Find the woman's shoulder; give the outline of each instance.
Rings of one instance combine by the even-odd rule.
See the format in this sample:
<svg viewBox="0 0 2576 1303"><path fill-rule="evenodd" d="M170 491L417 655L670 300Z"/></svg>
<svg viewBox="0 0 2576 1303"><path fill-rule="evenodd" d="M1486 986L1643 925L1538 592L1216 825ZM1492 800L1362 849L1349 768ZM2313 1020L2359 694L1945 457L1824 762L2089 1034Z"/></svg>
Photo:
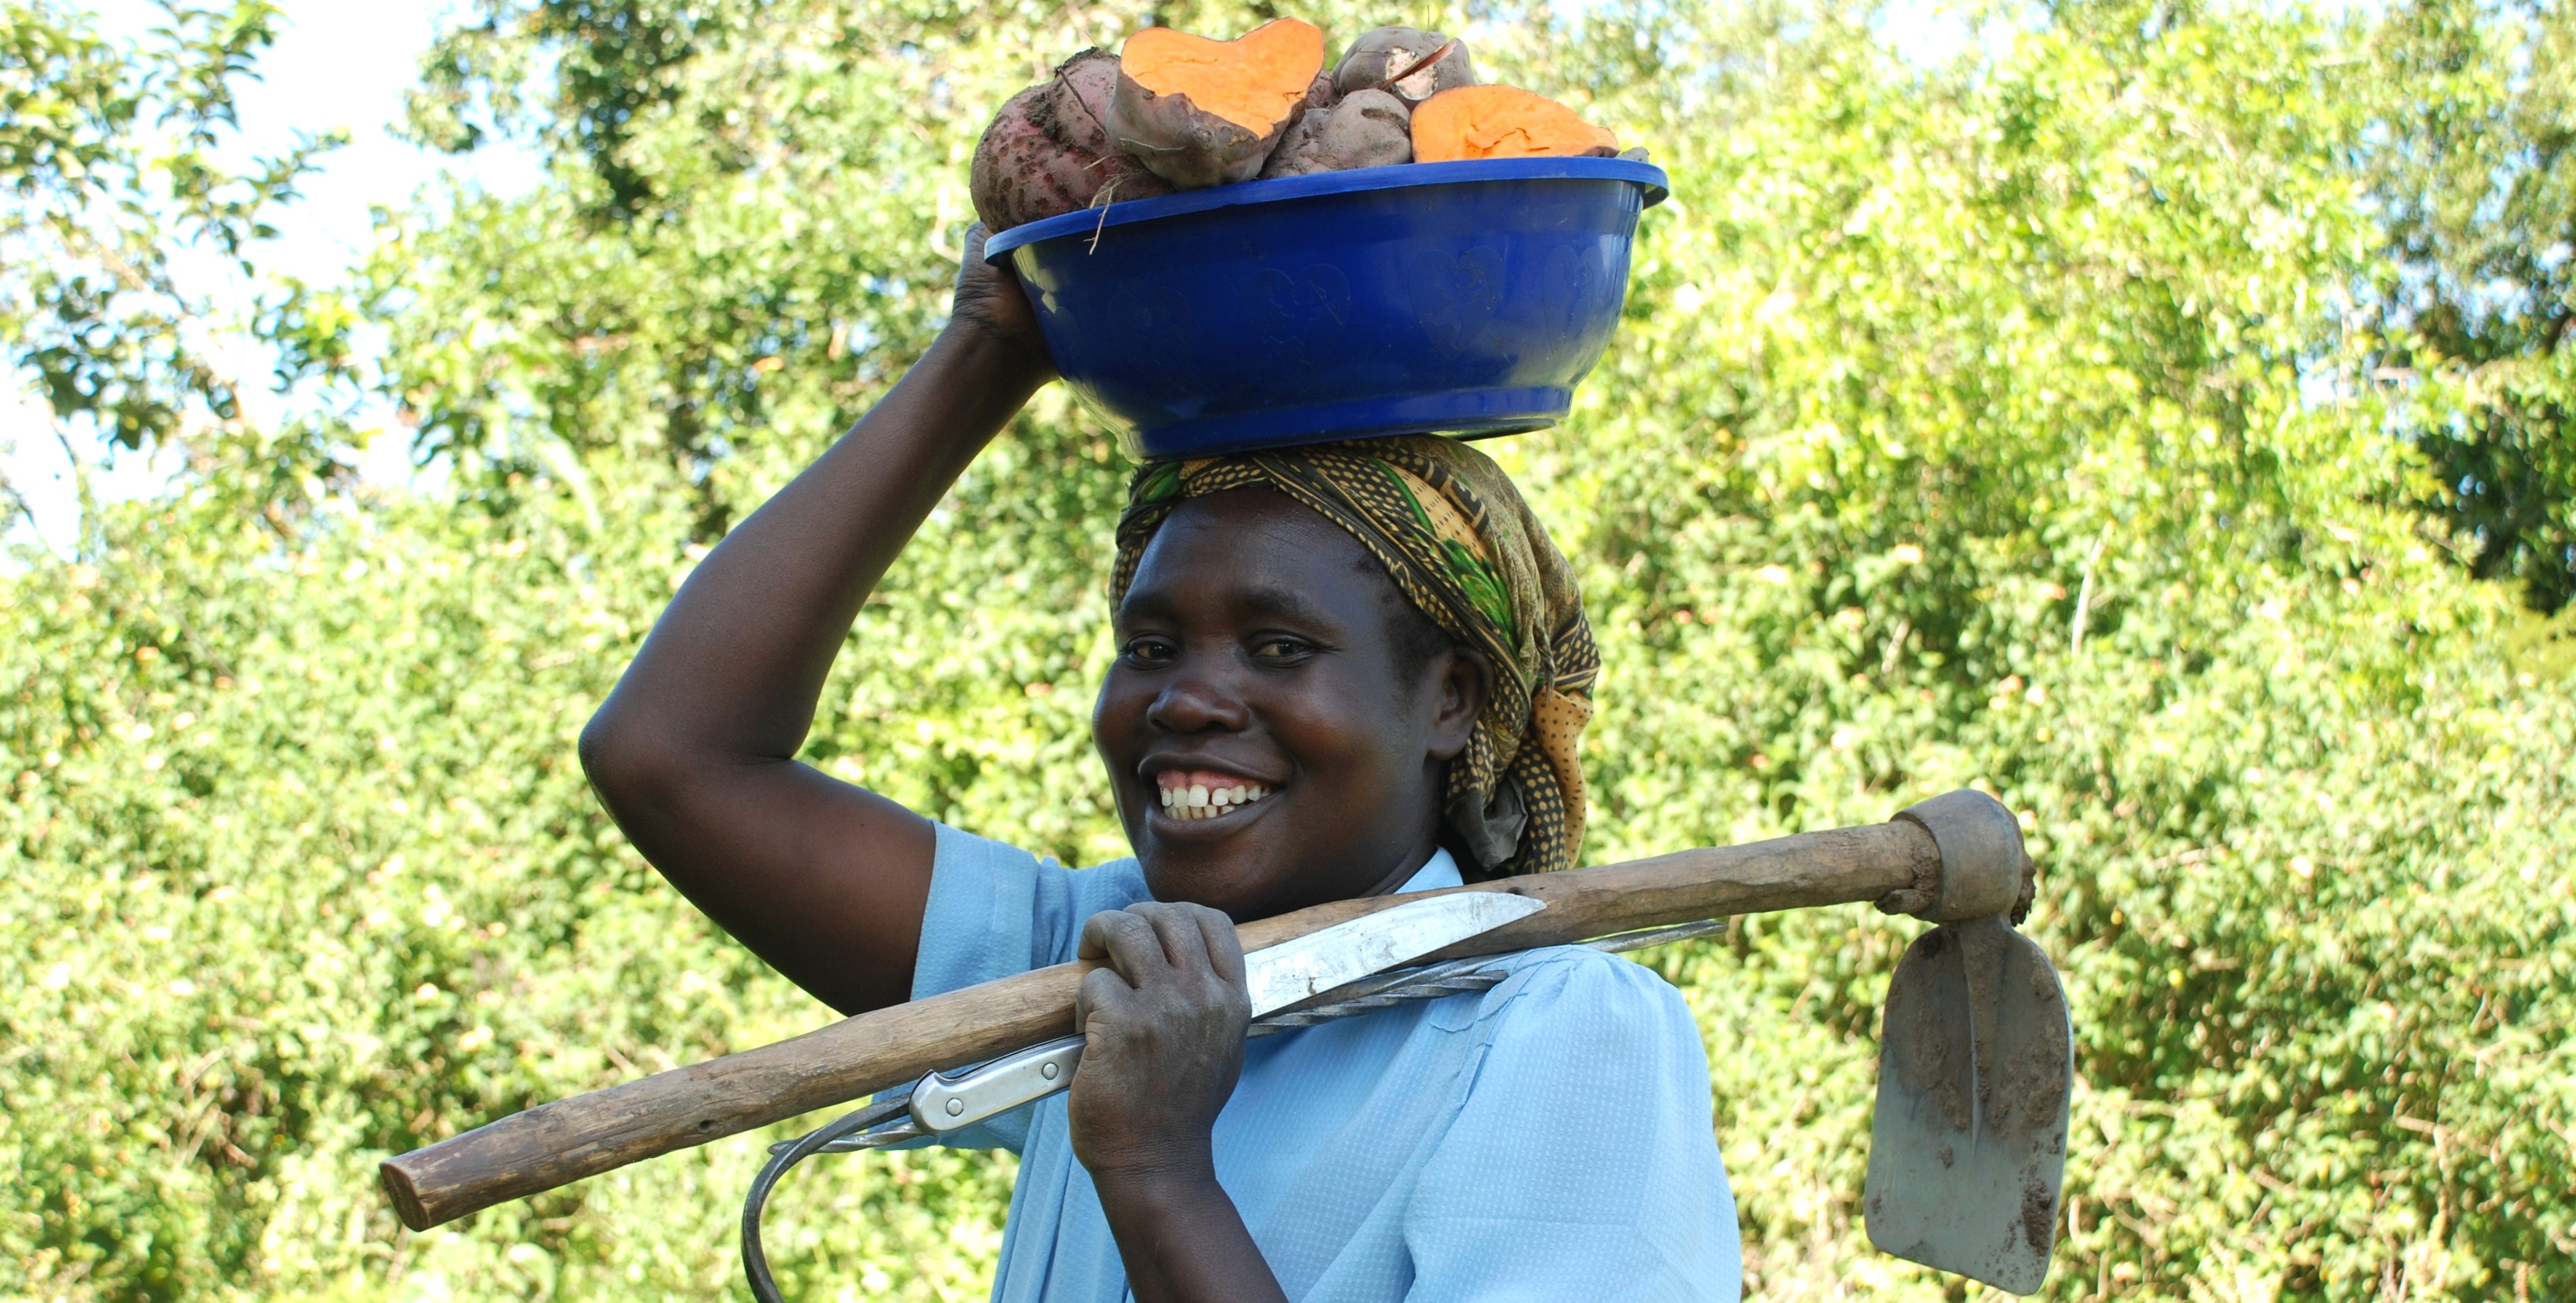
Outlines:
<svg viewBox="0 0 2576 1303"><path fill-rule="evenodd" d="M1681 994L1659 974L1625 958L1580 946L1553 946L1503 956L1488 968L1505 971L1505 978L1473 1002L1455 1001L1467 1021L1490 1026L1497 1033L1539 1032L1568 1025L1580 1026L1587 1037L1660 1036L1686 1034L1696 1041L1696 1029Z"/></svg>
<svg viewBox="0 0 2576 1303"><path fill-rule="evenodd" d="M1080 868L1068 868L1058 857L935 822L934 878L943 873L957 879L996 879L1033 882L1059 880L1057 885L1087 897L1122 898L1102 908L1117 908L1148 897L1140 863L1131 855Z"/></svg>
<svg viewBox="0 0 2576 1303"><path fill-rule="evenodd" d="M988 908L1007 916L1028 912L1041 932L1077 932L1092 913L1120 909L1151 897L1138 861L1130 856L1079 869L1069 869L1054 856L935 823L932 899L935 908L947 897L964 897L967 909Z"/></svg>
<svg viewBox="0 0 2576 1303"><path fill-rule="evenodd" d="M1130 857L1082 869L1066 869L1057 858L936 823L931 888L925 906L913 994L917 998L1072 959L1083 923L1094 913L1122 908L1149 897L1138 863Z"/></svg>

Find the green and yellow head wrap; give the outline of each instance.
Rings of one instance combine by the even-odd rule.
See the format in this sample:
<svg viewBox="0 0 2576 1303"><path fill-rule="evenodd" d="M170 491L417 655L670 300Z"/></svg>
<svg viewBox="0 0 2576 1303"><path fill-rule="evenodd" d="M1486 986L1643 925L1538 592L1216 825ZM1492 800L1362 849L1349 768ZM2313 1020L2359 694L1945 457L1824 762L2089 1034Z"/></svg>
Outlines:
<svg viewBox="0 0 2576 1303"><path fill-rule="evenodd" d="M1570 567L1505 474L1491 460L1463 443L1431 435L1318 445L1147 465L1136 472L1119 526L1111 600L1123 600L1147 544L1173 508L1184 500L1243 487L1267 486L1305 504L1350 533L1385 566L1401 592L1458 644L1483 652L1495 666L1496 682L1467 749L1448 769L1446 820L1464 847L1490 875L1547 872L1576 866L1587 812L1586 790L1576 758L1577 740L1592 716L1599 657Z"/></svg>

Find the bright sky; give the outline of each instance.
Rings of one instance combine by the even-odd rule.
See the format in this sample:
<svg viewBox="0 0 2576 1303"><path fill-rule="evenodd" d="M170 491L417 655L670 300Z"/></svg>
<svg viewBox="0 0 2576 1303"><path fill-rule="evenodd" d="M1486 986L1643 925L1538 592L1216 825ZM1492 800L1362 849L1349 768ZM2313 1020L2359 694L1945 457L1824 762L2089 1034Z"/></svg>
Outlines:
<svg viewBox="0 0 2576 1303"><path fill-rule="evenodd" d="M530 156L491 148L460 160L418 149L391 135L418 61L442 18L459 9L459 0L283 0L286 22L277 42L256 64L262 81L241 85L238 98L242 152L261 156L285 151L299 132L319 134L337 126L348 133L349 144L325 157L322 172L305 180L302 199L278 212L281 237L257 255L262 264L320 285L337 282L371 244L370 205L398 206L446 170L496 193L518 193L536 184L539 170ZM37 536L59 552L77 531L77 499L66 453L26 394L0 394L0 470L35 510ZM83 446L97 492L111 500L147 494L166 481L171 467L128 454L101 466L101 449ZM137 37L157 20L160 11L140 0L98 0L90 6L103 34ZM364 470L374 480L399 483L409 476L406 451L397 437L373 440ZM22 522L10 534L24 537Z"/></svg>

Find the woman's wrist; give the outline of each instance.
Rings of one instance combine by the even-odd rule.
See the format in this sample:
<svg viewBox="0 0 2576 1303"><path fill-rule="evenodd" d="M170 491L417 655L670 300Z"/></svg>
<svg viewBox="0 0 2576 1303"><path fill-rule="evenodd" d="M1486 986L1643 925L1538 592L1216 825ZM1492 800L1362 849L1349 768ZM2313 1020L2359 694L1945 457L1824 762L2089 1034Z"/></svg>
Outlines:
<svg viewBox="0 0 2576 1303"><path fill-rule="evenodd" d="M1211 1168L1167 1168L1147 1167L1091 1172L1095 1192L1114 1230L1159 1227L1167 1230L1194 1224L1222 1208L1230 1209L1232 1205ZM1162 1240L1162 1235L1148 1235L1149 1240Z"/></svg>
<svg viewBox="0 0 2576 1303"><path fill-rule="evenodd" d="M1032 332L1010 333L962 315L952 317L933 342L932 352L946 354L1010 392L1015 399L1022 399L1056 376L1053 361L1041 337Z"/></svg>
<svg viewBox="0 0 2576 1303"><path fill-rule="evenodd" d="M1105 1200L1119 1194L1150 1204L1159 1204L1172 1199L1194 1197L1217 1185L1210 1148L1205 1144L1110 1157L1094 1156L1085 1160L1085 1166Z"/></svg>
<svg viewBox="0 0 2576 1303"><path fill-rule="evenodd" d="M1284 1303L1284 1295L1229 1195L1216 1179L1212 1164L1201 1154L1124 1166L1091 1168L1095 1189L1120 1251L1133 1295L1141 1303L1212 1303L1217 1300Z"/></svg>

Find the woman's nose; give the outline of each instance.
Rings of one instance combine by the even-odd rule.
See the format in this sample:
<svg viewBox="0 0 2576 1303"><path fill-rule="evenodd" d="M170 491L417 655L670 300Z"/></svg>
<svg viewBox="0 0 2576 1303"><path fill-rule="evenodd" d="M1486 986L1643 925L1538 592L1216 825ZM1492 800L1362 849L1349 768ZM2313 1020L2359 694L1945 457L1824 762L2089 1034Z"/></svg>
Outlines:
<svg viewBox="0 0 2576 1303"><path fill-rule="evenodd" d="M1162 731L1187 733L1211 730L1232 731L1246 727L1249 712L1239 696L1208 676L1184 671L1173 676L1147 707L1148 722Z"/></svg>

